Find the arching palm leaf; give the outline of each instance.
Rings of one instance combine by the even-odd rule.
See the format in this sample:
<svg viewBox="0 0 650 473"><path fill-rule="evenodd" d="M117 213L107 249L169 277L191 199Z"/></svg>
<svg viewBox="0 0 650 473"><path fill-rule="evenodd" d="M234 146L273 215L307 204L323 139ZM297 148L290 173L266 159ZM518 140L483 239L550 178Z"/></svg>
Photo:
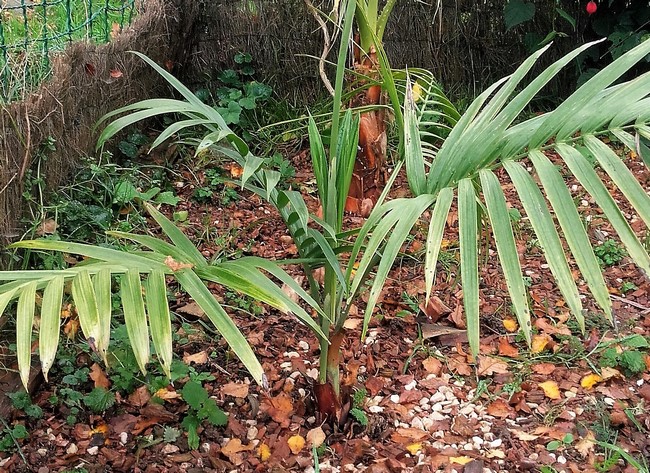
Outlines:
<svg viewBox="0 0 650 473"><path fill-rule="evenodd" d="M650 226L650 197L621 160L599 137L607 135L619 136L626 146L633 146L648 129L650 121L650 73L623 83L616 83L633 65L650 53L649 40L622 56L580 88L555 110L513 125L533 97L569 62L590 45L585 45L556 62L521 89L522 82L544 50L538 51L509 77L495 84L474 101L457 123L426 172L425 159L431 156L424 150L417 124L413 94L408 92L405 107L405 145L407 171L412 192L421 197L393 201L375 210L367 222L373 234L367 247L380 249L386 235L392 230L392 236L386 242L378 273L393 264L396 247L401 246L408 233L401 228L400 237L396 238L397 230L403 223L415 222L412 215L406 215L407 207L421 214L434 204L434 216L427 245L426 273L427 297L430 293L441 235L449 209L450 195L457 196L461 276L470 345L476 355L479 341L477 225L478 208L485 209L514 309L527 339L530 340L530 317L514 235L501 185L505 183L498 169L504 168L517 193L567 305L584 331L582 304L568 262L575 262L594 298L610 320L613 313L605 281L579 214L562 176L544 152L551 151L562 159L571 173L598 204L636 263L646 274L650 274L650 257L632 230L613 197L584 154L589 153L626 198L644 223ZM394 208L400 208L401 217L377 224L379 217L393 212ZM428 196L430 204L415 206L416 201ZM371 297L366 314L371 314L376 299ZM368 260L364 258L359 269L361 274ZM527 159L529 168L520 162ZM371 294L378 290L373 286Z"/></svg>
<svg viewBox="0 0 650 473"><path fill-rule="evenodd" d="M171 243L151 236L114 232L112 236L132 240L149 251L125 251L88 245L48 240L22 241L11 246L16 247L57 251L86 256L87 260L69 269L49 271L0 271L0 281L12 281L0 285L0 315L12 300L18 300L16 312L18 361L22 382L27 387L31 358L31 336L37 293L43 291L39 340L39 352L45 378L53 362L59 341L59 326L64 284L71 282L72 294L82 330L89 343L105 360L110 336L112 281L118 280L127 331L140 369L145 372L150 356L150 337L163 369L169 374L172 357L171 322L166 294L166 277L173 277L199 305L258 383L263 384L262 368L245 338L202 281L211 281L250 296L285 312L291 312L318 334L322 334L318 326L304 308L288 297L265 273L269 274L288 286L319 312L319 307L290 276L274 263L257 258L242 258L210 265L181 231L151 205L145 204L148 212L160 225Z"/></svg>

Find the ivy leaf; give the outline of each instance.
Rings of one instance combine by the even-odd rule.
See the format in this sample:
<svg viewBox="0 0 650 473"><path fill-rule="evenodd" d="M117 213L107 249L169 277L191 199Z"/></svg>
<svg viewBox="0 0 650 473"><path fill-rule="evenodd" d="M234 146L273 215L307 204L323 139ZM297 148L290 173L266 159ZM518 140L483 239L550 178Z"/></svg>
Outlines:
<svg viewBox="0 0 650 473"><path fill-rule="evenodd" d="M535 4L527 2L523 0L511 0L504 6L504 18L507 31L520 24L529 21L533 19L535 14Z"/></svg>

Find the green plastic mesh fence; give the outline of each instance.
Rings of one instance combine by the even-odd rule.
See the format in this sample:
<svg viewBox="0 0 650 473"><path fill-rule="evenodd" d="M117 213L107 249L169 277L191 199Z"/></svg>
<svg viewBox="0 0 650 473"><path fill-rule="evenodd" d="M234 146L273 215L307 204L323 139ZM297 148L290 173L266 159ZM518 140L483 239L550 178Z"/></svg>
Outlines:
<svg viewBox="0 0 650 473"><path fill-rule="evenodd" d="M135 13L135 0L0 0L0 102L7 102L21 98L29 90L40 83L50 72L50 64L51 54L61 50L69 43L76 41L107 42L131 22Z"/></svg>

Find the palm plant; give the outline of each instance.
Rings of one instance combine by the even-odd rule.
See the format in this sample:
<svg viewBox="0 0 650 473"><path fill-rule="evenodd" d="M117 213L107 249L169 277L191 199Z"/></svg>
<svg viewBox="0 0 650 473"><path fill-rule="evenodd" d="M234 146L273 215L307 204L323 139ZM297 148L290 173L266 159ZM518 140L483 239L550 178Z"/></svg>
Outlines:
<svg viewBox="0 0 650 473"><path fill-rule="evenodd" d="M354 270L355 260L345 257L345 251L351 247L347 240L354 238L355 232L343 232L343 218L356 156L359 137L359 118L349 110L341 117L345 65L347 54L347 42L342 40L339 53L330 135L329 152L325 149L314 118L309 118L309 134L312 159L322 210L322 218L310 214L300 192L278 188L280 173L265 167L266 160L252 155L245 144L231 132L215 110L202 102L176 79L145 56L139 55L152 66L183 96L185 100L158 99L141 101L110 113L100 121L107 120L126 112L130 113L108 124L99 138L99 146L124 128L141 119L172 112L182 115L182 119L170 125L155 141L154 146L189 126L203 126L208 133L198 141L197 151L209 147L242 165L242 185L274 205L284 222L298 249L299 259L290 262L302 264L309 286L309 292L299 291L298 296L315 309L316 319L307 324L319 339L320 349L320 375L315 390L320 412L324 418L339 419L340 413L339 350L345 335L344 325L353 302L361 290L361 285L350 291L353 278L364 280L372 275L368 270L361 278ZM355 1L349 0L343 21L343 38L351 36ZM319 283L313 272L324 267L324 279ZM309 226L310 221L317 222L318 230ZM262 269L269 271L271 263Z"/></svg>
<svg viewBox="0 0 650 473"><path fill-rule="evenodd" d="M426 244L425 278L428 298L431 292L446 219L455 196L457 202L460 249L460 272L471 353L477 354L479 346L479 221L491 227L504 276L514 309L527 341L531 341L531 320L521 268L501 181L496 171L503 168L514 186L542 248L548 265L571 312L584 332L583 306L568 262L575 262L592 295L607 317L612 321L612 307L604 279L581 219L562 176L544 152L556 152L569 170L598 204L634 260L646 275L650 274L650 258L609 191L585 155L591 154L602 171L612 180L646 225L650 224L650 197L617 155L600 137L610 136L647 157L648 149L639 144L639 138L650 136L650 73L625 82L617 82L631 67L650 53L650 41L645 41L601 71L553 111L515 123L535 95L568 63L593 43L579 48L557 61L522 88L522 81L546 48L535 53L510 76L496 83L477 98L458 122L431 161L424 149L421 125L411 90L407 94L404 116L405 163L409 185L415 197L394 200L374 209L357 240L362 242L365 232L373 231L358 268L360 275L373 266L372 255L386 243L365 313L365 327L378 299L382 277L388 272L396 257L394 249L403 243L415 222L430 208L432 213ZM361 281L354 279L351 293ZM362 248L355 245L351 258ZM531 172L523 162L533 166Z"/></svg>
<svg viewBox="0 0 650 473"><path fill-rule="evenodd" d="M61 308L65 284L70 284L72 298L75 304L82 330L92 348L106 361L111 328L113 280L118 280L125 324L138 365L144 374L150 357L150 333L158 360L168 376L172 359L172 331L166 291L169 277L175 279L201 308L257 382L265 385L263 370L245 338L202 281L210 281L260 300L287 313L291 312L317 333L321 331L303 308L291 300L265 273L270 274L291 288L309 302L309 297L295 281L278 266L261 258L249 257L209 264L191 242L177 227L150 204L144 203L146 210L159 225L170 242L152 236L118 232L107 232L112 236L139 244L148 251L106 248L90 245L50 240L21 241L11 247L57 251L84 256L86 260L69 269L48 271L0 271L0 281L10 281L0 285L0 315L12 300L16 300L17 355L21 380L27 389L31 360L31 339L36 306L40 305L39 356L45 379L54 361L59 341ZM36 295L42 291L40 303Z"/></svg>

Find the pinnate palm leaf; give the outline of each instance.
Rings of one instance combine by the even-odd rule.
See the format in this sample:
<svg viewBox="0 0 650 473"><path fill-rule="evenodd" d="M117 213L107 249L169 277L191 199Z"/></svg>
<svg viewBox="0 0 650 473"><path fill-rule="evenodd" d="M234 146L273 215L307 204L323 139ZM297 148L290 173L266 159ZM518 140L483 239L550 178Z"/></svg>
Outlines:
<svg viewBox="0 0 650 473"><path fill-rule="evenodd" d="M650 130L650 114L647 106L650 95L650 73L627 82L616 83L633 65L650 53L650 41L646 41L618 59L591 79L555 110L514 124L535 95L571 60L590 45L585 45L553 64L522 88L525 78L543 51L532 56L511 76L497 83L476 99L454 128L434 158L429 169L424 190L421 176L410 180L413 193L431 196L435 219L446 219L449 191L457 195L459 205L460 269L470 345L475 354L478 349L478 248L478 205L485 208L495 241L508 290L526 338L530 340L529 312L521 283L521 268L510 222L505 209L515 201L507 202L499 186L511 182L543 251L550 269L569 308L584 330L584 318L579 293L569 265L574 264L578 267L593 297L608 318L612 317L609 294L583 222L565 182L556 166L560 160L603 210L634 261L648 274L650 258L629 225L603 179L611 179L646 225L650 226L650 197L622 160L600 137L610 133L619 137L626 146L641 149L639 137ZM431 289L437 256L428 244L425 271L428 294ZM420 169L433 154L418 148L417 140L412 140L411 159L420 159L422 163L412 163L409 169ZM432 222L429 241L440 245L440 223ZM377 248L381 246L375 239L385 240L386 234L373 231L367 248ZM605 177L595 172L584 153L592 155ZM406 116L413 99L412 95L407 93ZM501 166L508 175L496 172ZM406 126L405 133L413 133L413 129ZM527 160L525 167L517 162ZM369 220L369 225L382 226Z"/></svg>

